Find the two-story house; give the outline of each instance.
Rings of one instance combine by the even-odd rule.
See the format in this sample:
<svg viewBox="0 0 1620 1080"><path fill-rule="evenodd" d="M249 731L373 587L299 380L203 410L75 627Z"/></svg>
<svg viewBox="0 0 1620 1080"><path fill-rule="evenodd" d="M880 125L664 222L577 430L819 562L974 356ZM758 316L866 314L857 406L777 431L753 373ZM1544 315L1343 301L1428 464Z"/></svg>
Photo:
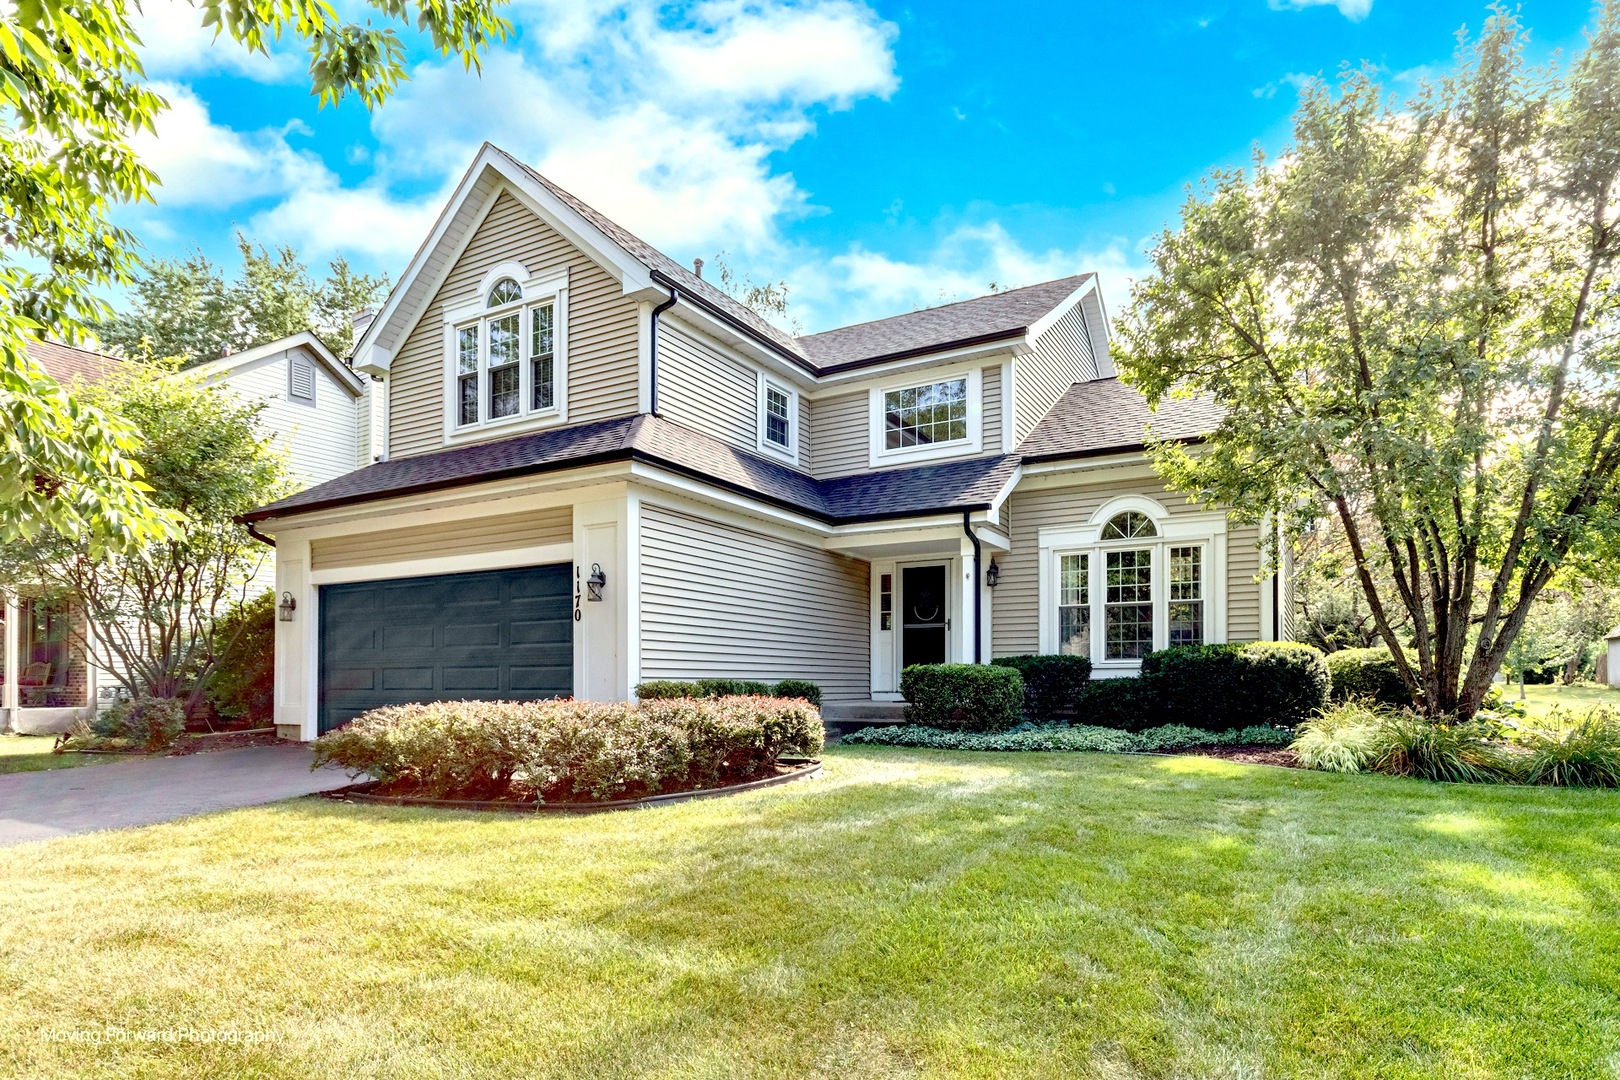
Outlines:
<svg viewBox="0 0 1620 1080"><path fill-rule="evenodd" d="M1218 418L1204 401L1169 402L1156 414L1113 374L1103 299L1088 274L806 336L790 336L498 148L485 145L355 351L353 366L381 380L379 462L251 513L246 520L276 545L278 621L276 709L282 734L308 740L373 706L422 700L564 696L628 700L639 680L720 676L817 681L830 715L897 698L904 665L1039 651L1089 654L1099 675L1133 673L1146 651L1173 643L1281 637L1282 583L1262 575L1257 531L1165 490L1143 454L1148 436L1197 440Z"/></svg>
<svg viewBox="0 0 1620 1080"><path fill-rule="evenodd" d="M192 367L187 372L200 375L247 400L263 404L262 425L285 452L292 475L305 483L324 483L371 461L371 380L352 371L313 335L306 332ZM66 731L123 692L112 672L98 669L81 646L89 629L81 609L22 588L17 594L0 595L0 730L39 733ZM117 357L48 341L32 342L29 356L61 384L69 388L102 381L126 363ZM244 585L245 596L268 589L275 583L267 571Z"/></svg>

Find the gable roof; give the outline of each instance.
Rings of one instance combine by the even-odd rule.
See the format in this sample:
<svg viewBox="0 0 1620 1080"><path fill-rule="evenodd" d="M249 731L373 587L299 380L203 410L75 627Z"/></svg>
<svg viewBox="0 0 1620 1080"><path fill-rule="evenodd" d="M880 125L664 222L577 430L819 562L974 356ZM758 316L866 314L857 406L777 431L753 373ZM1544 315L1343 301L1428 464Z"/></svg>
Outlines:
<svg viewBox="0 0 1620 1080"><path fill-rule="evenodd" d="M1115 377L1074 383L1014 451L1025 462L1070 458L1142 450L1150 439L1194 441L1202 438L1218 427L1225 411L1210 398L1167 398L1153 411L1139 391Z"/></svg>
<svg viewBox="0 0 1620 1080"><path fill-rule="evenodd" d="M234 372L276 354L300 349L306 352L352 395L358 397L362 392L364 384L362 377L344 363L311 331L301 332L235 353L193 365L183 370L187 373L199 374L211 378L226 378Z"/></svg>
<svg viewBox="0 0 1620 1080"><path fill-rule="evenodd" d="M1087 273L805 336L797 339L810 359L822 372L1023 335L1095 277Z"/></svg>
<svg viewBox="0 0 1620 1080"><path fill-rule="evenodd" d="M27 345L28 356L56 381L64 384L73 382L96 383L105 378L124 362L121 358L48 340L30 340Z"/></svg>
<svg viewBox="0 0 1620 1080"><path fill-rule="evenodd" d="M421 246L357 344L353 355L363 370L385 370L406 329L432 298L460 247L478 223L478 211L503 182L532 207L542 209L547 222L619 280L625 293L672 294L726 324L746 339L813 376L1023 335L1093 281L1095 275L1081 274L988 296L796 338L512 155L486 141Z"/></svg>

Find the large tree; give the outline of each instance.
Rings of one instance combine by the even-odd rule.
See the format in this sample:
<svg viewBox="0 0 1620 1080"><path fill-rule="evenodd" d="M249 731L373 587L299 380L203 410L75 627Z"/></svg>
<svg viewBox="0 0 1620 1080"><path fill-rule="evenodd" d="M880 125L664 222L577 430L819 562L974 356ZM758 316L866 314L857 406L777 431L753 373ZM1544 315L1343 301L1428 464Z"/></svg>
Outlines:
<svg viewBox="0 0 1620 1080"><path fill-rule="evenodd" d="M1620 0L1604 0L1586 46L1560 70L1529 70L1518 20L1499 9L1476 41L1461 43L1454 72L1405 103L1390 99L1371 70L1346 71L1335 90L1318 82L1303 91L1290 147L1248 170L1216 172L1186 202L1180 227L1162 235L1122 324L1122 371L1153 402L1178 393L1208 393L1226 407L1226 419L1202 447L1160 446L1155 457L1173 484L1255 521L1272 514L1296 523L1323 512L1339 520L1373 621L1423 710L1434 717L1475 713L1536 599L1562 565L1612 549L1620 530L1620 324Z"/></svg>
<svg viewBox="0 0 1620 1080"><path fill-rule="evenodd" d="M175 524L147 499L131 454L137 438L127 424L75 402L28 358L27 342L45 335L76 342L84 328L110 314L97 291L129 280L136 240L110 220L116 206L149 199L156 178L132 150L131 137L153 125L164 103L143 81L140 52L126 0L17 0L0 15L0 292L0 544L52 528L114 546L141 542ZM325 105L354 95L369 108L380 104L406 75L398 25L416 28L442 53L476 66L481 50L510 30L494 11L505 0L366 0L367 18L348 22L323 0L194 0L201 21L236 46L263 52L271 39L290 38L306 46L312 90Z"/></svg>
<svg viewBox="0 0 1620 1080"><path fill-rule="evenodd" d="M97 334L104 342L120 347L127 355L148 358L180 357L189 362L202 362L310 329L341 357L354 344L353 315L386 294L387 278L356 273L342 257L329 262L326 279L317 282L293 248L281 245L272 253L238 233L237 244L242 263L235 280L228 283L221 269L199 251L183 258L152 260L137 274L130 290L131 307L98 326Z"/></svg>
<svg viewBox="0 0 1620 1080"><path fill-rule="evenodd" d="M269 553L234 517L293 490L285 459L260 421L264 403L242 401L227 388L175 370L174 365L131 362L102 382L79 392L88 404L128 419L141 432L131 454L142 468L157 505L184 517L186 527L119 553L95 553L86 541L51 531L0 548L0 586L33 589L47 598L72 601L85 612L87 626L71 630L75 645L122 682L132 696L201 697L214 663L230 643L217 640L222 617L249 598L252 581Z"/></svg>

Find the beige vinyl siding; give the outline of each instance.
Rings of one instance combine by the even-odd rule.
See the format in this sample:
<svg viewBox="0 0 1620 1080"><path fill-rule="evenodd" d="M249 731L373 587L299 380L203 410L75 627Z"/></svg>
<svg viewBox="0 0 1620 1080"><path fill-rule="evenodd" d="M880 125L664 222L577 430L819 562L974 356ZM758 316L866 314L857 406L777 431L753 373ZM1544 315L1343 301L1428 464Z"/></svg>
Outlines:
<svg viewBox="0 0 1620 1080"><path fill-rule="evenodd" d="M981 378L983 411L981 425L982 447L984 453L995 454L1001 453L1002 433L1002 379L1000 366L992 366L982 369Z"/></svg>
<svg viewBox="0 0 1620 1080"><path fill-rule="evenodd" d="M812 448L813 422L812 406L808 398L801 393L799 397L798 422L798 462L801 469L811 471L813 464Z"/></svg>
<svg viewBox="0 0 1620 1080"><path fill-rule="evenodd" d="M1121 495L1143 494L1158 500L1172 517L1202 512L1203 508L1149 481L1126 481L1084 486L1015 490L1009 501L1011 551L996 556L1002 572L992 600L992 650L995 657L1039 651L1039 531L1043 528L1085 526L1103 504ZM1229 570L1229 583L1236 580ZM1228 597L1229 613L1233 597Z"/></svg>
<svg viewBox="0 0 1620 1080"><path fill-rule="evenodd" d="M477 292L485 273L503 261L518 260L535 276L568 266L570 276L567 309L568 422L573 425L637 412L639 315L635 303L622 295L620 283L507 192L502 192L395 357L390 374L389 453L396 457L432 452L443 447L445 403L445 349L444 312L480 302ZM490 433L491 439L508 437L524 429L505 427Z"/></svg>
<svg viewBox="0 0 1620 1080"><path fill-rule="evenodd" d="M1071 385L1099 377L1083 304L1077 303L1035 341L1030 353L1018 359L1015 369L1014 445L1022 441Z"/></svg>
<svg viewBox="0 0 1620 1080"><path fill-rule="evenodd" d="M572 510L567 506L518 514L499 515L417 527L385 530L314 540L311 545L311 568L316 570L397 562L420 558L461 555L572 543Z"/></svg>
<svg viewBox="0 0 1620 1080"><path fill-rule="evenodd" d="M866 700L870 695L869 563L696 517L675 510L643 504L641 522L641 677L645 679L746 678L769 680L804 677L820 685L825 701Z"/></svg>
<svg viewBox="0 0 1620 1080"><path fill-rule="evenodd" d="M748 451L757 450L757 423L758 377L754 370L723 353L705 338L666 316L660 320L658 362L659 412L664 418L727 442Z"/></svg>
<svg viewBox="0 0 1620 1080"><path fill-rule="evenodd" d="M1261 565L1258 526L1249 525L1235 528L1227 535L1227 617L1229 641L1252 641L1267 636L1261 625L1261 589L1270 583L1255 580Z"/></svg>
<svg viewBox="0 0 1620 1080"><path fill-rule="evenodd" d="M812 461L812 473L819 478L837 477L867 470L869 466L870 446L868 433L869 417L869 391L864 389L850 393L819 399L814 406L814 443Z"/></svg>

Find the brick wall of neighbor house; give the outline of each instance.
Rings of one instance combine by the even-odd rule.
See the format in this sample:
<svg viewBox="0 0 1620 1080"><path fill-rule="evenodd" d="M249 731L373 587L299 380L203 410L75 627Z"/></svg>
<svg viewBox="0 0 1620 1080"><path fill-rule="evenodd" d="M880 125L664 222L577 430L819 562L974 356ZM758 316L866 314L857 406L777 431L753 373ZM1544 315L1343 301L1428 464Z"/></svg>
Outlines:
<svg viewBox="0 0 1620 1080"><path fill-rule="evenodd" d="M1035 341L1030 353L1017 359L1015 366L1014 445L1022 441L1068 388L1076 382L1098 378L1098 370L1082 305L1077 303Z"/></svg>
<svg viewBox="0 0 1620 1080"><path fill-rule="evenodd" d="M855 390L818 399L814 406L814 452L809 460L812 473L819 478L828 478L868 471L870 467L870 383ZM981 374L982 400L981 442L983 455L1002 453L1002 404L1001 365L983 367ZM918 382L926 381L929 377L925 369L918 373Z"/></svg>
<svg viewBox="0 0 1620 1080"><path fill-rule="evenodd" d="M1150 481L1136 480L1016 491L1009 500L1011 551L997 557L1002 571L992 604L992 654L998 657L1039 651L1039 531L1043 528L1085 526L1104 503L1122 495L1142 494L1159 499L1171 516L1201 512L1201 506L1188 503L1182 495L1160 489ZM1257 533L1252 526L1229 531L1227 545L1227 640L1252 640L1259 637L1259 585L1254 579L1259 566L1255 545Z"/></svg>
<svg viewBox="0 0 1620 1080"><path fill-rule="evenodd" d="M479 302L477 291L486 272L503 261L518 260L534 275L569 266L567 423L574 424L636 413L638 393L638 311L634 302L624 297L617 281L522 204L509 192L501 193L405 342L396 352L390 372L389 453L396 457L432 452L443 448L445 401L444 311ZM523 429L501 428L489 438L505 438Z"/></svg>
<svg viewBox="0 0 1620 1080"><path fill-rule="evenodd" d="M641 678L646 679L692 679L706 676L768 679L807 678L821 686L826 701L866 700L870 695L870 633L869 564L644 502L641 520Z"/></svg>

